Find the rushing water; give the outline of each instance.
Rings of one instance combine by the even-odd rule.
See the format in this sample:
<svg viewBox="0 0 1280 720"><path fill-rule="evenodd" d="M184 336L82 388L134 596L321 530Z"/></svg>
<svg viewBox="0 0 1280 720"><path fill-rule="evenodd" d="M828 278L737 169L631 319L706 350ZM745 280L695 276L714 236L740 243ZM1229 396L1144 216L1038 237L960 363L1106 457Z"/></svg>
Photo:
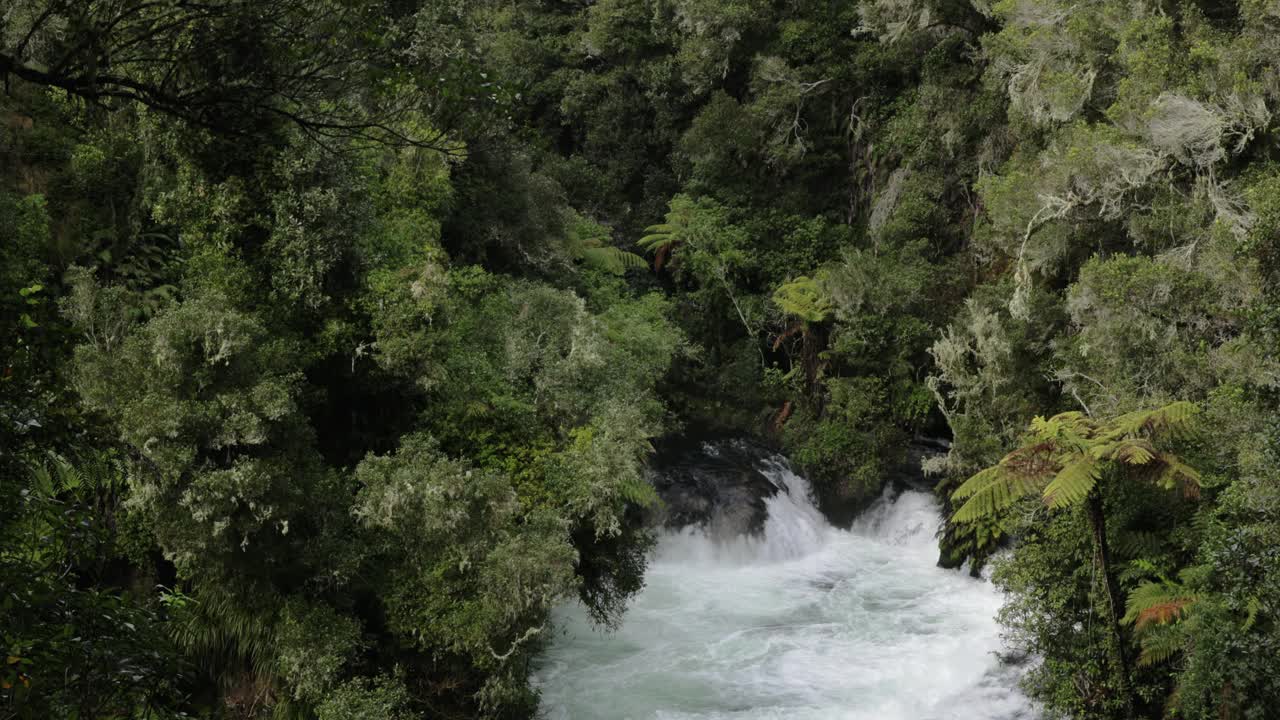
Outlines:
<svg viewBox="0 0 1280 720"><path fill-rule="evenodd" d="M609 634L593 627L579 607L565 607L555 618L557 634L535 669L533 680L541 688L545 716L557 720L811 719L816 720L1021 720L1036 717L1027 699L1014 689L1017 671L1002 667L993 653L1000 648L994 617L1001 600L989 583L935 567L938 508L930 494L913 491L884 497L845 532L829 525L810 501L808 484L777 458L763 458L760 469L783 491L769 499L764 537L714 541L695 529L670 533L661 540L641 594L635 599L620 629Z"/></svg>

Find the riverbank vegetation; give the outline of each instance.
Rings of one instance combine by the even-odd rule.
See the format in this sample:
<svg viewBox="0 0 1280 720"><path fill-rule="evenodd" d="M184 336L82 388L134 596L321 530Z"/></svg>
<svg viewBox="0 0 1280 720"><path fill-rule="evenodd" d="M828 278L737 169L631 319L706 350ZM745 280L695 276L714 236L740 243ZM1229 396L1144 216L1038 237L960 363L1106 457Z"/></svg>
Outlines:
<svg viewBox="0 0 1280 720"><path fill-rule="evenodd" d="M827 506L858 507L876 496L915 435L950 437L950 452L926 464L951 515L940 541L945 565L994 566L1012 652L1030 664L1026 688L1053 715L1082 718L1264 718L1280 701L1280 470L1280 160L1277 129L1280 11L1265 1L874 0L844 3L689 0L183 2L15 0L0 20L0 548L0 717L528 718L537 704L525 677L553 605L579 597L602 623L616 622L641 582L651 538L637 518L657 499L643 472L653 438L695 426L768 436L808 472Z"/></svg>

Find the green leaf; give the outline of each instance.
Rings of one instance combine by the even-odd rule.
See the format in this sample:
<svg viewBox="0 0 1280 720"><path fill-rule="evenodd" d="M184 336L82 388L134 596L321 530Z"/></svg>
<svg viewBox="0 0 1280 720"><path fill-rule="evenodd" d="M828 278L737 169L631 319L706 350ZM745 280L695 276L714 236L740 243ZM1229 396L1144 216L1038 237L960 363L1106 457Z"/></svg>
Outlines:
<svg viewBox="0 0 1280 720"><path fill-rule="evenodd" d="M1076 504L1084 500L1093 489L1101 475L1101 467L1099 461L1090 455L1083 455L1073 459L1062 467L1053 480L1044 488L1043 497L1046 504L1050 509L1056 510Z"/></svg>
<svg viewBox="0 0 1280 720"><path fill-rule="evenodd" d="M1023 475L1001 466L995 466L977 474L954 492L953 497L969 498L953 515L953 521L960 523L969 522L990 517L999 511L1009 507L1022 498L1035 493L1041 484L1038 478Z"/></svg>

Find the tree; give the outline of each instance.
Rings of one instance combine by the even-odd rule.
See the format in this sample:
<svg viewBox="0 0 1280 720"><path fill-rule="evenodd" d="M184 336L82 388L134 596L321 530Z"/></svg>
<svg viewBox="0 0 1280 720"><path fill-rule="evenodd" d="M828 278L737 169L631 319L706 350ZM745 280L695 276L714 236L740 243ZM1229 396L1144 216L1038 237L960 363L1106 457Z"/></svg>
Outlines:
<svg viewBox="0 0 1280 720"><path fill-rule="evenodd" d="M1113 636L1116 679L1123 692L1130 694L1129 660L1121 627L1123 604L1112 567L1105 517L1104 496L1108 483L1143 481L1165 490L1178 490L1191 499L1199 494L1200 474L1172 453L1156 445L1183 436L1198 408L1191 402L1179 401L1154 410L1134 411L1102 422L1081 412L1065 412L1050 418L1036 417L1031 424L1028 441L993 465L972 476L952 493L952 500L960 504L952 519L959 524L989 519L1026 497L1038 494L1050 511L1083 506L1092 535L1095 559L1103 579L1107 613ZM1132 697L1125 697L1125 706L1132 707Z"/></svg>
<svg viewBox="0 0 1280 720"><path fill-rule="evenodd" d="M831 318L834 309L822 283L822 277L812 278L801 276L781 285L774 291L772 299L789 320L794 317L794 322L776 338L773 347L776 351L790 337L798 334L800 338L800 354L807 387L811 388L818 379L821 371L820 352L824 339L820 335L820 326Z"/></svg>
<svg viewBox="0 0 1280 720"><path fill-rule="evenodd" d="M49 451L44 457L26 457L26 473L0 472L0 584L7 590L0 602L0 645L6 660L0 667L0 717L6 720L62 717L171 717L180 704L189 669L169 637L154 594L138 590L143 584L118 572L125 536L119 527L128 511L123 505L128 473L123 455L112 452L88 453L74 460Z"/></svg>
<svg viewBox="0 0 1280 720"><path fill-rule="evenodd" d="M432 108L432 96L409 72L403 46L413 34L373 7L340 1L269 0L251 3L223 0L209 2L126 0L88 3L77 0L18 0L0 20L0 74L7 88L11 77L58 89L98 107L114 111L137 103L153 111L220 134L244 137L281 123L292 124L313 141L336 149L348 141L451 149L442 132L421 129L418 123Z"/></svg>

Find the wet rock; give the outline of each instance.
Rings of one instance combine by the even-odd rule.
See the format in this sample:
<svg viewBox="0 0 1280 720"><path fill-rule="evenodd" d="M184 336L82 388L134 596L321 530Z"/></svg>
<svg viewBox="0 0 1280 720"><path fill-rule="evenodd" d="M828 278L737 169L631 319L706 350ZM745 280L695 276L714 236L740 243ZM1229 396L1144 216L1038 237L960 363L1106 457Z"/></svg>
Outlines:
<svg viewBox="0 0 1280 720"><path fill-rule="evenodd" d="M654 486L664 503L649 518L653 524L675 529L693 526L703 527L711 536L727 538L739 535L762 533L767 516L766 501L781 489L757 469L760 459L771 454L766 447L742 438L705 438L662 445L650 467Z"/></svg>
<svg viewBox="0 0 1280 720"><path fill-rule="evenodd" d="M887 474L886 481L898 486L923 491L931 491L940 478L925 475L922 468L925 461L932 457L945 456L950 450L950 441L941 438L915 437L906 445L902 461Z"/></svg>

